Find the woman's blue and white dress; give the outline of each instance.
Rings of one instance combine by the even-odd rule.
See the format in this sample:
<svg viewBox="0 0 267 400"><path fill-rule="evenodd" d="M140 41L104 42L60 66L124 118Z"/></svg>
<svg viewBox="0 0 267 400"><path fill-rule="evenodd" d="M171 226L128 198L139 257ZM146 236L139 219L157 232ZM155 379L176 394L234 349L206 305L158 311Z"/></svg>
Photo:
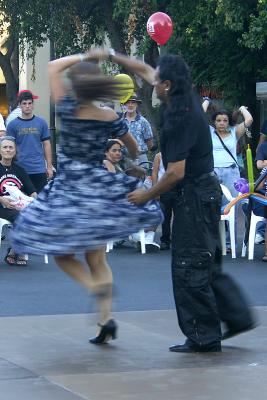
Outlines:
<svg viewBox="0 0 267 400"><path fill-rule="evenodd" d="M20 212L10 235L12 248L18 253L35 254L52 254L56 255L83 252L104 246L108 241L126 238L130 234L138 231L142 228L147 228L159 225L163 219L158 202L150 202L141 206L132 205L127 200L127 194L138 187L139 181L135 178L122 174L114 174L107 171L102 167L105 148L107 140L113 136L119 138L129 131L127 125L121 117L114 121L83 120L75 117L77 105L75 100L67 96L59 104L57 110L61 123L60 150L58 156L58 170L54 181L50 182L30 205Z"/></svg>

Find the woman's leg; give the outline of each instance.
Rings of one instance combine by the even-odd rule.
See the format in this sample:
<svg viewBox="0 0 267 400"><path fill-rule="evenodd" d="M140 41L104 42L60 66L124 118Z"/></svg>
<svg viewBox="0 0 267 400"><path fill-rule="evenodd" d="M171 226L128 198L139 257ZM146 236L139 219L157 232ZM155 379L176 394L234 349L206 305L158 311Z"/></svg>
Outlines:
<svg viewBox="0 0 267 400"><path fill-rule="evenodd" d="M110 318L112 298L112 285L113 279L111 270L106 261L105 249L100 249L88 252L85 255L87 263L91 271L88 271L82 262L74 258L74 254L70 255L55 256L55 260L57 264L63 271L90 291L100 295L97 296L100 310L100 323L103 324ZM105 285L107 286L104 292Z"/></svg>
<svg viewBox="0 0 267 400"><path fill-rule="evenodd" d="M112 289L113 277L111 269L107 262L106 258L106 254L105 247L101 249L97 250L86 253L85 257L91 272L91 276L93 280L96 287L103 287L103 285L106 285L106 291L104 295L97 296L99 306L100 316L99 322L102 326L109 320L111 316L112 300Z"/></svg>
<svg viewBox="0 0 267 400"><path fill-rule="evenodd" d="M81 284L90 291L94 289L94 285L91 274L85 267L83 263L78 260L74 258L74 254L70 254L72 255L65 255L55 256L55 260L58 266L67 274L72 278Z"/></svg>

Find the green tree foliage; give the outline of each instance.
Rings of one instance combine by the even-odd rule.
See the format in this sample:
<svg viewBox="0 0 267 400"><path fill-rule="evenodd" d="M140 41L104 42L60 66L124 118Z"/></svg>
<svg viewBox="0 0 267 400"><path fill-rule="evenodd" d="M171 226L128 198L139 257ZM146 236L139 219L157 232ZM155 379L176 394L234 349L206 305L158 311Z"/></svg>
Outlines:
<svg viewBox="0 0 267 400"><path fill-rule="evenodd" d="M83 0L56 0L52 2L45 0L35 0L24 5L18 0L0 0L0 7L10 25L10 37L19 41L22 47L26 39L29 44L29 56L33 57L36 50L47 38L53 40L57 56L85 50L93 44L101 44L107 37L115 49L123 53L129 53L131 45L135 42L137 55L144 55L145 60L154 66L158 55L158 47L146 34L146 21L153 12L162 11L171 16L174 26L173 36L162 50L182 54L191 66L192 74L196 85L211 88L227 100L230 105L245 103L251 107L255 106L255 81L260 80L267 80L267 0L130 0ZM151 114L150 100L151 90L144 84L139 93L143 96L146 114Z"/></svg>
<svg viewBox="0 0 267 400"><path fill-rule="evenodd" d="M260 80L266 80L267 54L267 0L238 0L234 1L228 0L187 0L189 1L172 2L168 9L175 22L175 39L169 48L173 51L180 51L185 57L191 66L194 79L196 84L215 88L222 96L233 104L238 103L251 104L255 99L255 81Z"/></svg>

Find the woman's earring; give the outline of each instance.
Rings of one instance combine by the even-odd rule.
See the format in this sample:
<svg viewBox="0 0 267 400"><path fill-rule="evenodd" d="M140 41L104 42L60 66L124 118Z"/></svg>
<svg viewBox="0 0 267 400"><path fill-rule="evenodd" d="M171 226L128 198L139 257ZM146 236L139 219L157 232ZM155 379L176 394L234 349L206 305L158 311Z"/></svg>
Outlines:
<svg viewBox="0 0 267 400"><path fill-rule="evenodd" d="M165 91L168 92L169 90L169 88L165 88Z"/></svg>

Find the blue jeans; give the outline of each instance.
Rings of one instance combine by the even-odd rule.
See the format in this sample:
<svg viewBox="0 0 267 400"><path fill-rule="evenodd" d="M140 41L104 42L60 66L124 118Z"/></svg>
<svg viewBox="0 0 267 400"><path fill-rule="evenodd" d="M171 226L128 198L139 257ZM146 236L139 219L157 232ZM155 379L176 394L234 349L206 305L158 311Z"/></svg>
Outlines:
<svg viewBox="0 0 267 400"><path fill-rule="evenodd" d="M213 168L216 173L220 183L227 187L233 197L237 197L238 193L234 187L234 182L238 179L240 178L240 174L239 169L236 164L231 165L233 166L228 167L218 168ZM228 204L230 202L225 198L227 197L223 196L222 201L222 208ZM229 231L227 231L226 234L226 240L228 246L230 243L230 238ZM235 222L235 228L237 225L235 220Z"/></svg>

